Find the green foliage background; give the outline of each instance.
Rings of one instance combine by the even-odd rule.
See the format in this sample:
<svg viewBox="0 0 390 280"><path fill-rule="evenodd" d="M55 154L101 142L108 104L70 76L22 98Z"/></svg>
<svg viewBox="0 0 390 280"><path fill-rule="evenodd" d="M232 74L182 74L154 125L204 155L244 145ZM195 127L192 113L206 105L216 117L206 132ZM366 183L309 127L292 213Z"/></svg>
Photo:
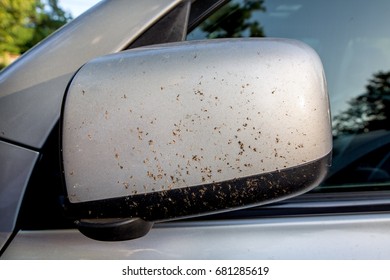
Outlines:
<svg viewBox="0 0 390 280"><path fill-rule="evenodd" d="M6 66L12 61L12 57L15 57L23 53L47 36L72 19L71 15L63 11L58 5L58 0L0 0L0 69Z"/></svg>

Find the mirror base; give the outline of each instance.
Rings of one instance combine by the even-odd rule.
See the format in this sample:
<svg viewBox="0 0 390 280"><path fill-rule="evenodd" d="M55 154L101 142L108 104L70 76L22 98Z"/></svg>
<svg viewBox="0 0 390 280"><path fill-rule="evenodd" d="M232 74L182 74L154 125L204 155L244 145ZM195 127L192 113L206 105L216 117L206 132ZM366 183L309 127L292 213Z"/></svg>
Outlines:
<svg viewBox="0 0 390 280"><path fill-rule="evenodd" d="M141 237L147 234L153 225L153 222L145 221L139 218L127 218L125 219L82 219L75 222L80 232L86 236L95 240L106 241L120 241L134 239Z"/></svg>

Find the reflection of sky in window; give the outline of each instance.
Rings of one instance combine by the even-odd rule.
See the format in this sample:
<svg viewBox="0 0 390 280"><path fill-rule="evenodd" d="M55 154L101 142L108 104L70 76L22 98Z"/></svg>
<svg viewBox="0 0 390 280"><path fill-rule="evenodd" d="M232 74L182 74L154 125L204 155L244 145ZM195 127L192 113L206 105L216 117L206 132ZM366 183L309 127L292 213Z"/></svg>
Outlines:
<svg viewBox="0 0 390 280"><path fill-rule="evenodd" d="M285 5L281 5L277 6L275 10L268 13L270 17L285 18L286 18L292 14L293 13L301 9L302 5L298 4L289 4L291 5L283 4Z"/></svg>

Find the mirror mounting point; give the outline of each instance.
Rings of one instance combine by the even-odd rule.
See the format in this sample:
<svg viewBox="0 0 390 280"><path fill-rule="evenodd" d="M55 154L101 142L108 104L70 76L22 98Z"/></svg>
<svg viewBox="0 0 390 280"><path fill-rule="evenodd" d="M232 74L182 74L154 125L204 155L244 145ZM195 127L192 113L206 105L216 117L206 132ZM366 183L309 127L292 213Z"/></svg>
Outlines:
<svg viewBox="0 0 390 280"><path fill-rule="evenodd" d="M139 238L147 234L152 226L153 226L153 222L145 221L139 218L131 218L129 219L83 219L75 221L75 223L80 232L86 236L95 240L104 241L118 241L129 240Z"/></svg>

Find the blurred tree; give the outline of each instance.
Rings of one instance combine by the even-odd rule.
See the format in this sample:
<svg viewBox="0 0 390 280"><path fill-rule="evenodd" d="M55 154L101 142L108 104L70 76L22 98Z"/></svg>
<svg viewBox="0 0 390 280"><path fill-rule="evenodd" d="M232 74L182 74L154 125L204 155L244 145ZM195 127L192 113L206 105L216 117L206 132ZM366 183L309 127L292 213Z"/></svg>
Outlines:
<svg viewBox="0 0 390 280"><path fill-rule="evenodd" d="M35 14L36 6L36 0L0 0L0 54L1 64L6 65L10 62L11 56L13 54L20 54L21 50L21 47L33 37L33 29L29 25Z"/></svg>
<svg viewBox="0 0 390 280"><path fill-rule="evenodd" d="M253 15L253 13L266 11L264 4L264 0L247 0L236 2L233 1L228 3L212 15L199 26L201 30L207 34L207 38L211 39L216 38L252 37L263 37L265 36L263 28Z"/></svg>
<svg viewBox="0 0 390 280"><path fill-rule="evenodd" d="M60 8L58 4L58 0L47 0L47 6L40 1L34 1L37 3L36 16L33 23L34 31L33 37L23 46L22 52L27 50L35 45L43 39L68 22L72 19L71 14L67 13Z"/></svg>
<svg viewBox="0 0 390 280"><path fill-rule="evenodd" d="M41 0L0 0L0 69L10 63L12 56L18 56L30 48L71 19L71 15L64 12L58 5L58 0L48 0L44 2Z"/></svg>
<svg viewBox="0 0 390 280"><path fill-rule="evenodd" d="M366 87L366 92L349 101L349 108L334 117L333 122L334 136L338 136L348 134L358 134L383 129L390 130L390 72L379 72L374 74L372 79L370 79L368 84Z"/></svg>

